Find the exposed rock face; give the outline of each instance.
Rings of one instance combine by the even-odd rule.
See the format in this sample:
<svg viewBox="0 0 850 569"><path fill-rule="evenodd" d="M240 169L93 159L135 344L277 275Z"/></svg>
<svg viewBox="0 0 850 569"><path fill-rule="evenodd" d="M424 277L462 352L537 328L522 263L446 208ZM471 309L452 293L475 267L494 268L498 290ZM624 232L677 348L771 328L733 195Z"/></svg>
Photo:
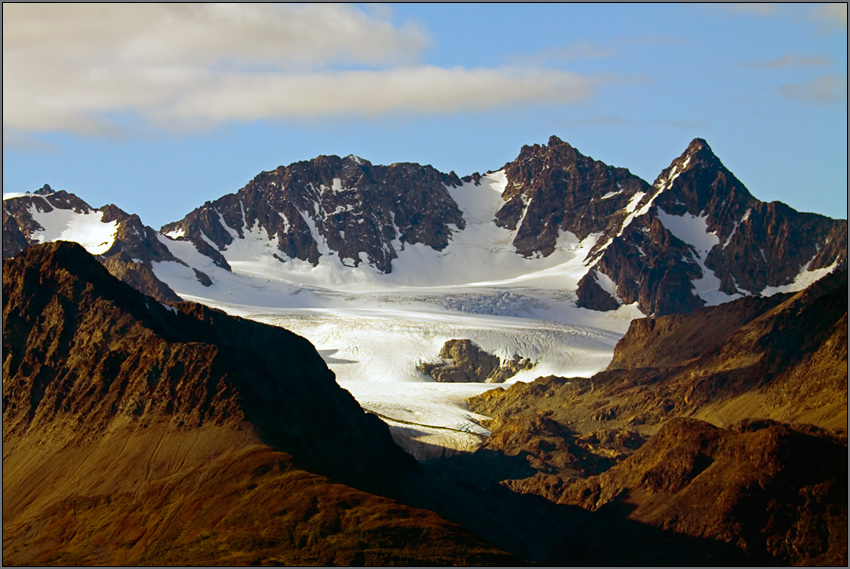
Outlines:
<svg viewBox="0 0 850 569"><path fill-rule="evenodd" d="M173 256L166 246L161 243L155 231L142 223L138 215L128 214L119 208L110 204L98 209L92 207L75 195L64 191L55 191L46 185L34 194L3 200L3 258L10 258L20 253L24 248L37 243L63 238L61 230L48 231L35 219L35 215L53 213L56 218L53 223L59 226L69 226L74 223L74 219L89 218L84 222L89 225L103 224L104 233L105 243L84 243L110 271L113 275L162 302L175 302L181 300L168 286L157 278L153 272L151 263L165 261L183 262Z"/></svg>
<svg viewBox="0 0 850 569"><path fill-rule="evenodd" d="M394 563L415 565L483 563L515 565L519 560L485 545L468 532L434 514L362 491L401 496L405 479L417 473L416 462L393 444L386 425L361 409L347 391L340 389L319 355L307 341L283 329L227 316L222 312L187 302L167 307L115 279L79 245L62 241L31 246L3 264L3 318L4 564L267 564Z"/></svg>
<svg viewBox="0 0 850 569"><path fill-rule="evenodd" d="M461 180L454 174L443 174L429 166L407 163L379 167L357 157L320 156L314 159L260 174L236 194L229 194L190 213L182 220L162 227L163 233L179 232L223 268L229 266L218 251L225 249L236 237L244 238L247 232L262 232L265 238L276 243L281 259L299 259L316 265L320 255L336 252L340 259L355 266L365 262L385 273L391 272L393 259L397 257L397 249L409 244L421 243L437 250L445 249L452 232L466 227L461 212L446 190L446 185L460 186Z"/></svg>
<svg viewBox="0 0 850 569"><path fill-rule="evenodd" d="M637 302L643 313L659 315L690 312L704 305L706 298L701 293L714 287L727 295L758 294L768 286L788 285L803 269L813 270L846 263L847 220L835 220L816 214L800 213L779 202L764 203L754 198L740 181L721 163L704 140L695 138L681 156L665 169L641 198L627 208L630 214L621 225L601 238L588 260L595 263L596 270L615 283L617 300L624 303ZM610 309L612 305L588 274L581 282L578 291L579 305L600 310Z"/></svg>
<svg viewBox="0 0 850 569"><path fill-rule="evenodd" d="M626 215L624 209L636 193L647 191L648 184L624 168L615 168L583 155L567 143L553 136L547 145L524 146L516 160L504 166L508 184L502 196L506 203L496 214L496 225L517 231L514 243L519 254L530 257L536 254L547 256L552 253L560 232L568 231L583 239L592 233L604 232L619 225Z"/></svg>
<svg viewBox="0 0 850 569"><path fill-rule="evenodd" d="M553 135L547 145L523 146L518 157L501 168L507 182L492 223L511 232L515 253L531 259L551 255L565 234L591 244L581 279L564 284L575 292L578 307L610 311L631 302L647 315L682 314L743 296L769 294L816 270L847 266L847 222L814 214L798 212L779 202L762 203L724 166L704 140L696 138L651 185L622 168L612 167L586 156ZM357 157L321 156L258 175L239 191L208 203L161 229L169 238L191 242L197 251L225 270L231 270L227 258L239 257L242 245L259 246L282 265L295 259L317 265L320 258L334 258L347 267L370 266L382 273L391 273L394 261L408 246L418 244L443 252L454 235L465 230L467 222L448 190L464 183L480 184L479 173L462 178L410 162L379 167ZM33 208L43 211L55 208L84 212L95 211L73 195L46 189L34 195L4 200L4 253L7 257L40 240L32 237L40 228L32 216ZM111 205L103 208L103 223L118 222L114 242L104 258L122 251L151 269L150 262L166 260L189 264L192 260L178 259L168 250L169 240ZM199 267L193 267L199 282L210 287L215 281ZM157 286L144 292L158 295Z"/></svg>
<svg viewBox="0 0 850 569"><path fill-rule="evenodd" d="M418 370L439 382L467 383L471 382L501 383L523 370L532 369L534 364L528 359L516 356L511 360L502 364L499 357L488 353L468 339L453 339L446 342L441 350L440 355L445 361L441 363L423 363L418 366Z"/></svg>

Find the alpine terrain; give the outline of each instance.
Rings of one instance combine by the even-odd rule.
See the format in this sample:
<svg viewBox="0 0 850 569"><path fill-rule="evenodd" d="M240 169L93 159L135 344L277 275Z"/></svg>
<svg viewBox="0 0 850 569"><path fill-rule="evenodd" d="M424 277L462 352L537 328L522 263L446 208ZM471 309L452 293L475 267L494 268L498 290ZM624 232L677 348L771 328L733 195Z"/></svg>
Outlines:
<svg viewBox="0 0 850 569"><path fill-rule="evenodd" d="M758 200L701 139L695 139L651 182L589 157L553 135L545 145L523 146L516 159L495 170L462 176L414 163L375 165L357 156L323 156L260 173L239 191L208 202L157 231L113 204L95 208L73 194L46 186L34 192L3 194L3 370L4 564L323 564L766 565L847 564L847 222Z"/></svg>

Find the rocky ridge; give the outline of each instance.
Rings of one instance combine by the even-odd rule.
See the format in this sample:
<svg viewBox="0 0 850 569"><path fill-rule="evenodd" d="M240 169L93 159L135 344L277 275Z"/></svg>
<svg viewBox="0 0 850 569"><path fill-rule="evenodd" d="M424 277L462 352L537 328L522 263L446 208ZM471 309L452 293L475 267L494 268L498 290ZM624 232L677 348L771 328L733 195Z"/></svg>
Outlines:
<svg viewBox="0 0 850 569"><path fill-rule="evenodd" d="M225 315L222 311L192 303L162 304L117 281L76 243L58 242L31 247L4 264L3 368L4 440L57 429L57 435L70 436L69 442L88 441L127 423L141 428L165 422L178 430L250 422L260 437L326 474L357 477L358 466L377 460L398 464L402 470L409 461L393 444L384 424L363 411L349 393L337 387L333 375L308 341L283 329ZM329 438L350 451L352 455L327 446Z"/></svg>
<svg viewBox="0 0 850 569"><path fill-rule="evenodd" d="M393 443L386 425L360 408L349 393L339 388L321 358L306 340L283 329L233 317L192 302L165 306L115 279L78 244L61 242L33 245L3 265L3 374L4 564L355 564L517 564L517 559L482 543L476 536L431 512L414 508L392 499L406 496L405 480L418 474L416 462Z"/></svg>
<svg viewBox="0 0 850 569"><path fill-rule="evenodd" d="M724 166L704 140L696 138L650 185L623 168L612 167L585 155L553 135L546 145L523 146L517 158L501 167L505 182L501 205L493 212L493 225L511 231L514 253L530 259L551 256L560 238L594 239L578 283L564 283L567 288L576 287L576 305L595 310L611 310L633 302L646 315L684 314L708 305L805 286L797 277L813 279L837 267L847 267L847 222L815 214L798 212L779 202L762 203ZM468 225L450 192L481 183L479 173L463 178L410 162L380 167L358 157L321 156L259 174L239 191L207 203L156 232L114 206L103 207L103 223L117 221L116 241L101 257L112 257L121 252L141 266L135 271L115 269L115 275L149 271L152 262L174 261L191 267L193 261L175 254L171 243L184 240L222 269L232 270L224 253L240 255L241 248L260 245L272 264L300 261L314 265L333 258L342 267L372 266L379 275L393 272L394 263L408 246L421 245L441 253ZM4 257L12 256L31 243L39 228L32 218L32 209L60 208L94 212L82 200L64 192L4 200ZM161 285L148 286L157 276L128 278L161 300L174 300ZM196 280L209 287L215 279L193 265Z"/></svg>
<svg viewBox="0 0 850 569"><path fill-rule="evenodd" d="M518 157L501 168L506 180L502 205L494 214L493 223L512 232L515 253L531 259L551 255L560 236L569 233L580 241L596 235L596 243L583 262L588 269L577 285L577 305L596 310L609 310L634 302L647 315L687 313L705 306L790 285L801 272L846 265L847 221L798 212L778 202L762 203L722 164L705 141L697 138L650 185L624 168L613 167L586 156L553 135L546 145L523 146ZM375 166L361 159L323 156L260 174L243 189L199 208L182 220L164 226L162 232L188 240L222 267L229 266L220 252L250 232L253 238L268 239L279 251L278 260L299 259L315 265L323 255L336 255L344 265L356 266L365 263L386 274L406 244L422 243L440 252L466 223L447 189L480 182L480 174L459 179L454 173L442 174L430 167L411 164Z"/></svg>
<svg viewBox="0 0 850 569"><path fill-rule="evenodd" d="M588 259L595 267L578 284L579 305L599 309L608 309L616 303L637 302L645 314L688 313L704 305L713 289L731 299L737 296L758 294L770 286L788 285L803 269L814 270L847 263L847 220L835 220L816 214L800 213L779 202L764 203L754 198L745 187L719 160L704 140L695 138L680 157L661 173L649 190L627 208L630 214L617 229L602 237ZM600 275L611 283L607 288L608 295L601 294L599 282Z"/></svg>
<svg viewBox="0 0 850 569"><path fill-rule="evenodd" d="M247 232L259 232L276 245L280 260L297 259L316 265L320 255L335 253L340 260L353 266L366 263L385 273L391 272L393 261L406 244L422 243L438 251L447 245L453 231L463 230L465 224L461 212L446 190L446 185L460 186L461 181L454 173L444 174L429 166L407 163L377 166L357 157L320 156L312 160L299 162L260 174L235 194L228 194L193 211L180 221L165 225L161 231L191 241L201 253L208 255L220 266L228 268L227 261L218 253L238 238L244 238Z"/></svg>
<svg viewBox="0 0 850 569"><path fill-rule="evenodd" d="M156 230L144 225L136 214L128 214L116 206L109 204L95 209L75 195L62 190L54 191L48 184L32 194L3 200L3 259L11 258L28 246L62 237L58 235L45 235L46 229L35 219L34 215L64 212L72 212L76 215L97 218L88 222L114 226L106 242L85 244L114 276L162 302L179 302L181 297L155 276L151 262L171 261L180 262L159 239Z"/></svg>

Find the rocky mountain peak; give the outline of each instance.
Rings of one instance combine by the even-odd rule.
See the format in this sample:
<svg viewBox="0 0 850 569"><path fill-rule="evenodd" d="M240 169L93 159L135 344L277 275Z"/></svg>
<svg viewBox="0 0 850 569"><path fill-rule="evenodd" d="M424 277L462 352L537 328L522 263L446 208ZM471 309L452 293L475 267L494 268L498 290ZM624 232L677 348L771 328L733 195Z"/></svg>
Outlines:
<svg viewBox="0 0 850 569"><path fill-rule="evenodd" d="M558 236L563 232L570 232L582 239L595 232L602 232L616 224L615 219L637 192L648 192L647 184L624 168L613 167L586 156L556 136L551 136L548 145L524 146L516 160L505 165L504 170L508 182L502 196L506 203L495 215L495 225L517 231L513 242L517 252L527 257L538 255L547 256L553 252Z"/></svg>
<svg viewBox="0 0 850 569"><path fill-rule="evenodd" d="M384 274L392 271L392 261L405 246L420 243L437 250L445 248L453 231L462 229L466 226L461 211L447 191L447 186L459 186L462 182L455 174L442 174L431 166L408 163L377 166L357 157L319 156L311 160L299 162L258 175L237 193L227 195L192 212L182 220L163 226L162 231L167 234L175 232L192 243L221 267L228 268L227 250L235 240L248 238L247 233L265 232L268 239L278 241L274 258L282 262L298 259L316 265L320 257L334 255L345 265L356 267L365 262Z"/></svg>
<svg viewBox="0 0 850 569"><path fill-rule="evenodd" d="M62 190L56 191L46 185L32 194L3 200L3 258L13 257L31 245L59 239L81 242L116 277L164 303L181 300L169 287L154 275L151 263L158 261L178 261L158 239L155 230L143 224L137 214L129 214L112 204L94 208L74 194Z"/></svg>
<svg viewBox="0 0 850 569"><path fill-rule="evenodd" d="M612 239L602 239L592 253L596 271L613 281L617 299L603 291L588 274L579 284L579 305L607 311L619 304L637 301L643 313L656 315L689 312L702 306L731 300L739 295L759 294L768 287L791 285L803 272L823 269L846 258L846 253L835 248L836 237L846 233L846 221L797 212L781 203L766 203L758 201L713 152L705 140L697 138L659 176L633 209L635 213Z"/></svg>
<svg viewBox="0 0 850 569"><path fill-rule="evenodd" d="M710 154L711 156L715 156L711 148L705 139L697 137L692 140L689 144L685 152L685 154L692 156L702 153Z"/></svg>
<svg viewBox="0 0 850 569"><path fill-rule="evenodd" d="M482 214L498 228L511 232L512 253L534 260L571 248L577 239L590 247L583 260L583 275L564 286L575 290L579 307L608 310L636 302L643 314L683 313L745 295L769 293L774 289L794 285L796 279L846 261L846 221L800 213L778 202L768 204L758 201L721 161L703 138L695 138L650 185L625 168L613 167L588 156L554 135L546 143L523 146L516 159L488 177L491 188L500 188L502 202ZM117 230L94 245L105 243L101 256L123 255L150 270L154 261L180 261L170 252L168 239L187 241L219 267L231 271L231 263L255 262L258 248L285 272L294 264L330 262L340 271L366 265L385 275L409 245L421 245L441 253L467 225L456 197L470 207L470 197L453 191L465 183L482 184L483 177L477 173L460 179L454 172L442 173L429 165L401 162L384 167L355 156L324 155L260 173L239 191L207 203L161 230L165 237L141 225L141 221L112 206L94 209L66 191L4 200L4 256L13 255L32 243L69 236L59 230L65 222L65 211L50 222L56 236L48 236L38 221L55 208L87 215L86 224L99 214L101 224L117 224ZM197 281L209 288L215 281L199 267L193 267ZM161 300L173 300L152 289L143 289ZM128 271L110 267L114 274L129 275ZM136 283L152 281L141 274Z"/></svg>

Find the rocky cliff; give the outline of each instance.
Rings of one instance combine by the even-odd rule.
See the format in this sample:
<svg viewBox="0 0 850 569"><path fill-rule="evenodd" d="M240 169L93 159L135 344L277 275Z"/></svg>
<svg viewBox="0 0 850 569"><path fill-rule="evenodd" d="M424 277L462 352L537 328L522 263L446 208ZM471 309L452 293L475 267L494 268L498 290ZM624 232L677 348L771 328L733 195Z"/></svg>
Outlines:
<svg viewBox="0 0 850 569"><path fill-rule="evenodd" d="M696 139L650 184L623 169L592 159L553 135L545 145L524 146L517 157L492 175L504 181L500 202L486 215L490 233L508 231L512 248L501 253L542 260L573 239L588 245L577 274L564 277L564 289L574 293L577 306L609 311L633 302L646 315L682 314L737 298L799 289L847 261L847 222L815 214L798 212L779 202L758 201L701 139ZM339 269L369 266L379 275L393 272L405 250L419 244L438 256L470 225L455 198L463 202L463 189L482 184L482 175L460 177L411 162L380 166L357 157L322 156L261 173L240 190L211 201L156 232L112 205L95 211L71 193L47 192L4 200L4 257L12 256L31 243L59 239L85 239L63 230L64 218L49 232L38 223L52 209L75 212L113 228L104 242L86 244L88 249L106 259L122 253L146 271L162 260L193 267L195 278L205 286L214 285L206 258L222 269L232 270L228 258L243 263L262 258L263 272L277 265L283 275L303 261L313 266L326 262ZM144 290L165 301L166 291L159 285ZM455 270L446 259L441 271Z"/></svg>
<svg viewBox="0 0 850 569"><path fill-rule="evenodd" d="M153 228L143 225L138 215L130 214L111 204L97 210L75 195L64 191L54 191L48 184L34 193L3 200L3 259L13 257L30 245L61 239L80 243L103 263L114 276L162 302L175 302L181 300L167 285L157 278L152 269L152 262L171 261L179 262L161 242Z"/></svg>
<svg viewBox="0 0 850 569"><path fill-rule="evenodd" d="M754 198L745 187L719 160L704 140L695 138L680 157L661 173L650 188L636 198L626 209L628 215L618 227L605 233L587 259L595 267L580 281L578 291L579 305L604 310L620 303L637 302L644 314L688 313L707 304L731 300L740 295L758 295L768 288L791 284L803 270L812 271L846 263L846 220L835 220L815 214L800 213L779 202L764 203ZM609 283L606 296L598 283L601 274Z"/></svg>
<svg viewBox="0 0 850 569"><path fill-rule="evenodd" d="M436 250L444 249L454 231L462 230L465 225L461 212L446 190L446 185L461 185L455 174L443 174L431 167L408 163L378 166L356 157L320 156L312 160L300 162L258 175L237 193L224 196L193 211L180 221L165 225L161 231L188 240L222 267L227 267L227 261L218 253L238 238L244 238L247 233L259 233L275 244L280 259L301 259L315 265L321 255L336 254L339 259L354 266L364 262L387 274L392 271L392 261L406 244L422 243Z"/></svg>
<svg viewBox="0 0 850 569"><path fill-rule="evenodd" d="M42 564L355 563L513 563L514 559L481 543L468 532L430 512L415 509L383 496L402 497L405 478L416 474L416 462L393 443L386 425L361 409L341 387L308 341L283 329L233 317L195 303L162 304L115 279L78 244L61 242L33 245L3 264L3 372L4 564Z"/></svg>

